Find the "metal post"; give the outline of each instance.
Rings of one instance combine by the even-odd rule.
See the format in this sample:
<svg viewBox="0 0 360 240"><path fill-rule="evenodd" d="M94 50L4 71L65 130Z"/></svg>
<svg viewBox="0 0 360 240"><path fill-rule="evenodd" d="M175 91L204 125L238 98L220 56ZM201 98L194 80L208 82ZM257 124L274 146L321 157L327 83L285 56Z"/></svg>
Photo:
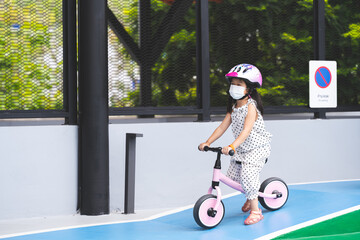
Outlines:
<svg viewBox="0 0 360 240"><path fill-rule="evenodd" d="M125 194L124 209L124 213L127 214L134 213L135 197L135 172L136 160L135 156L136 152L136 137L143 137L143 134L127 133L126 136L126 154L125 175Z"/></svg>
<svg viewBox="0 0 360 240"><path fill-rule="evenodd" d="M314 22L314 56L315 60L326 60L325 47L325 1L323 0L313 0ZM318 111L314 113L314 118L319 119L317 118L324 119L326 118L326 111L323 109L318 109Z"/></svg>
<svg viewBox="0 0 360 240"><path fill-rule="evenodd" d="M108 127L108 66L107 43L107 18L106 16L107 0L79 0L79 130L80 171L81 175L80 184L81 193L80 206L80 213L83 215L100 215L109 213L109 150Z"/></svg>
<svg viewBox="0 0 360 240"><path fill-rule="evenodd" d="M63 99L65 111L69 113L69 116L65 120L65 124L76 125L77 123L77 63L76 28L76 0L63 0L63 61Z"/></svg>
<svg viewBox="0 0 360 240"><path fill-rule="evenodd" d="M210 82L209 75L210 71L209 60L209 21L208 4L208 0L196 0L196 31L197 37L196 44L197 66L197 91L198 107L202 109L203 113L198 115L198 121L210 121Z"/></svg>
<svg viewBox="0 0 360 240"><path fill-rule="evenodd" d="M140 38L140 48L141 52L140 67L140 102L141 106L152 106L152 97L151 76L152 72L151 70L152 64L151 66L152 60L152 46L151 41L152 37L151 24L151 0L140 0L139 3L139 18L140 26L139 30Z"/></svg>

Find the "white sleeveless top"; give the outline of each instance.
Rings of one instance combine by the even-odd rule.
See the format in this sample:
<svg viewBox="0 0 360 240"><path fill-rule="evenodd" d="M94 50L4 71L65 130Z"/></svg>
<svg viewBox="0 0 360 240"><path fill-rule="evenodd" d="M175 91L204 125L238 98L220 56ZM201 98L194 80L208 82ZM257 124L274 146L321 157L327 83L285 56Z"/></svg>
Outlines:
<svg viewBox="0 0 360 240"><path fill-rule="evenodd" d="M243 106L238 108L233 107L233 112L231 113L232 127L232 131L235 139L239 136L243 129L246 116L248 112L248 105L253 103L258 113L258 117L253 126L252 130L247 138L236 150L237 153L245 153L257 148L260 148L265 146L270 145L272 135L265 130L265 126L263 118L260 112L257 108L257 104L255 100L250 98L247 103Z"/></svg>

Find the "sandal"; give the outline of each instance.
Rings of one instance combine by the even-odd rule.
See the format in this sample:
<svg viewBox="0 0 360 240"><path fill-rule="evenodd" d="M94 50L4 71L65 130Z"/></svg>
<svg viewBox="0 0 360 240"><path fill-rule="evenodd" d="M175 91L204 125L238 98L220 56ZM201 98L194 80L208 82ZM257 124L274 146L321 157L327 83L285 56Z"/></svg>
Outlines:
<svg viewBox="0 0 360 240"><path fill-rule="evenodd" d="M244 221L245 225L249 225L257 223L263 219L264 218L262 214L261 209L258 210L260 211L251 211L250 214L246 220Z"/></svg>
<svg viewBox="0 0 360 240"><path fill-rule="evenodd" d="M244 212L248 212L251 208L251 204L250 201L247 200L242 207L242 211Z"/></svg>

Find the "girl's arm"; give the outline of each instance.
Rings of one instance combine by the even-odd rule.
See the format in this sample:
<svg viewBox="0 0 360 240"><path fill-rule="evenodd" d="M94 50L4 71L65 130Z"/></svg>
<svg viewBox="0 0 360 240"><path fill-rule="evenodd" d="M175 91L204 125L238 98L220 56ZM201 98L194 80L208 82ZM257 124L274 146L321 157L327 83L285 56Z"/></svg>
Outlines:
<svg viewBox="0 0 360 240"><path fill-rule="evenodd" d="M240 134L231 145L236 149L237 148L246 140L250 133L258 116L258 114L256 110L256 108L253 104L249 104L248 108L248 112L244 122L244 126L242 131ZM222 148L222 152L227 155L228 153L232 148L229 146Z"/></svg>
<svg viewBox="0 0 360 240"><path fill-rule="evenodd" d="M199 146L199 150L203 151L203 149L205 146L209 146L215 141L223 135L226 130L227 130L231 123L231 114L229 113L227 113L224 119L220 125L216 128L212 134L208 139L206 142L200 144Z"/></svg>

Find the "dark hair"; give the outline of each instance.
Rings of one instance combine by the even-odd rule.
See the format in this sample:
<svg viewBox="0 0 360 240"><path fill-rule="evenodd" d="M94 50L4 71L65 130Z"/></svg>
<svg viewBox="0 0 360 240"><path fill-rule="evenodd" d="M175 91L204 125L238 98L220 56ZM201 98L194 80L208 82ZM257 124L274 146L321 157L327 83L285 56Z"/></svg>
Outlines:
<svg viewBox="0 0 360 240"><path fill-rule="evenodd" d="M250 95L252 99L254 99L256 101L258 110L260 111L261 115L263 115L264 110L262 101L261 97L256 88L253 88L253 89Z"/></svg>
<svg viewBox="0 0 360 240"><path fill-rule="evenodd" d="M247 81L245 81L246 84L249 90L249 93L250 97L256 101L257 107L261 114L262 116L263 114L263 105L261 97L259 93L258 93L256 88L247 83ZM227 111L227 113L231 113L232 112L232 108L235 104L236 102L229 94L228 98Z"/></svg>
<svg viewBox="0 0 360 240"><path fill-rule="evenodd" d="M236 101L237 100L235 100L231 97L229 93L228 94L228 98L227 109L227 113L232 113L232 107L235 105Z"/></svg>

